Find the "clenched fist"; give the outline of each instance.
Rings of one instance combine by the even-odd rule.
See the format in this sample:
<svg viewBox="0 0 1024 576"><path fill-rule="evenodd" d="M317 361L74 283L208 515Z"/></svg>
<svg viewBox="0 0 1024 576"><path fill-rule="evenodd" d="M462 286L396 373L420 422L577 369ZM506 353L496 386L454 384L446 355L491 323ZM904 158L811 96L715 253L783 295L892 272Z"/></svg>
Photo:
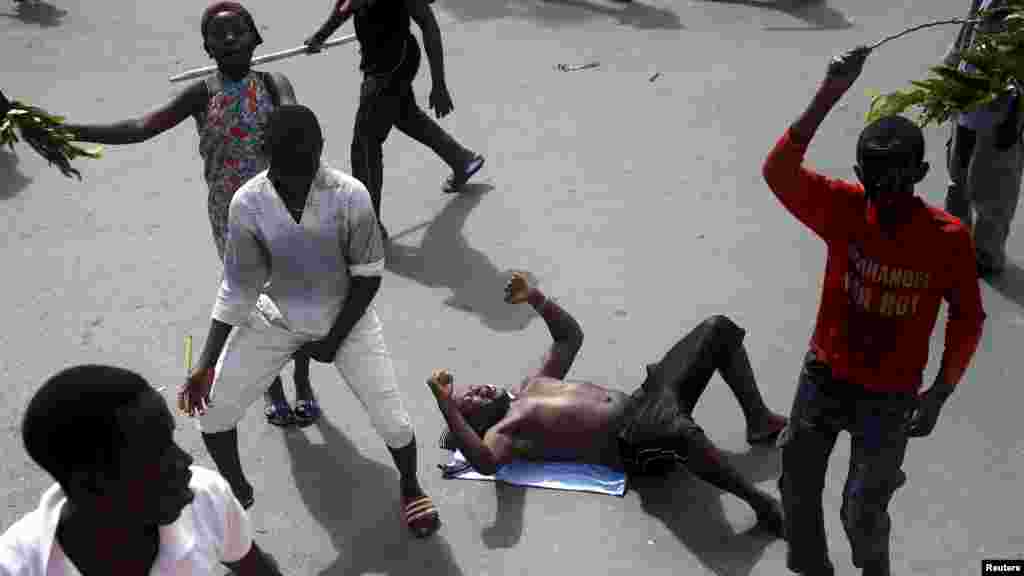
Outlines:
<svg viewBox="0 0 1024 576"><path fill-rule="evenodd" d="M530 287L529 282L525 274L521 272L513 272L511 279L506 283L504 301L511 304L518 304L526 301L529 294Z"/></svg>
<svg viewBox="0 0 1024 576"><path fill-rule="evenodd" d="M434 370L431 377L427 381L428 385L438 401L445 401L451 398L453 387L453 377L447 370L441 369L439 370Z"/></svg>

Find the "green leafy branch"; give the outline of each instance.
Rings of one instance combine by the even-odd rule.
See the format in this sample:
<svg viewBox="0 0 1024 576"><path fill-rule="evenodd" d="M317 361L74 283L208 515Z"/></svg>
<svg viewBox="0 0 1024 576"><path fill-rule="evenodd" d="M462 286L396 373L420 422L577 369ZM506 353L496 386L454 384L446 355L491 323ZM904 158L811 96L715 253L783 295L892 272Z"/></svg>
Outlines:
<svg viewBox="0 0 1024 576"><path fill-rule="evenodd" d="M53 115L42 109L15 100L10 102L10 108L0 121L0 147L7 145L13 150L15 141L23 140L52 165L56 165L65 177L73 176L81 180L81 173L70 165L72 161L80 157L99 159L102 155L102 146L83 147L75 143L74 134L64 125L64 117Z"/></svg>
<svg viewBox="0 0 1024 576"><path fill-rule="evenodd" d="M918 125L941 124L960 112L970 112L990 105L1007 94L1008 89L1024 86L1024 0L1008 0L1003 6L995 10L980 11L975 19L945 20L914 27L875 44L873 49L904 34L926 27L944 24L976 22L977 28L973 44L960 53L960 59L974 67L974 71L966 72L944 64L930 68L930 75L923 80L911 81L911 88L883 94L871 89L867 94L871 99L871 105L865 117L867 124L887 115L901 114L912 108L917 110Z"/></svg>

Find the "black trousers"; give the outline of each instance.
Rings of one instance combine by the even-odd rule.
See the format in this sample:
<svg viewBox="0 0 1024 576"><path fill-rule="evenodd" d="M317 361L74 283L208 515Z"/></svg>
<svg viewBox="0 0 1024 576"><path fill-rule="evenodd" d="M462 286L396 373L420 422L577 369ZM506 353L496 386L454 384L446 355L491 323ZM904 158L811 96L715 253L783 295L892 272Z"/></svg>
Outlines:
<svg viewBox="0 0 1024 576"><path fill-rule="evenodd" d="M380 217L383 170L382 147L392 127L396 127L403 133L430 148L454 170L463 162L468 152L417 105L412 83L420 67L421 53L415 38L410 34L407 39L404 59L395 71L386 74L364 75L351 146L352 175L366 186L370 194L376 213Z"/></svg>
<svg viewBox="0 0 1024 576"><path fill-rule="evenodd" d="M693 421L692 414L698 401L715 373L730 362L735 352L742 344L746 332L726 316L718 315L706 319L675 344L658 363L647 366L648 376L640 388L632 394L631 401L619 438L619 450L627 471L633 475L660 475L668 472L678 463L685 464L695 437L704 435L703 429Z"/></svg>
<svg viewBox="0 0 1024 576"><path fill-rule="evenodd" d="M863 387L833 378L830 367L816 359L813 353L808 353L801 372L788 427L779 442L782 448L782 474L779 480L789 549L787 563L792 572L817 576L834 574L834 569L828 556L822 505L822 496L829 459L840 431L846 430L851 436L851 454L841 510L842 523L852 549L853 563L859 568L870 567L878 573L887 574L889 562L890 519L887 509L894 492L906 482L906 476L901 469L908 441L902 426L918 402L914 394L887 394L868 392Z"/></svg>

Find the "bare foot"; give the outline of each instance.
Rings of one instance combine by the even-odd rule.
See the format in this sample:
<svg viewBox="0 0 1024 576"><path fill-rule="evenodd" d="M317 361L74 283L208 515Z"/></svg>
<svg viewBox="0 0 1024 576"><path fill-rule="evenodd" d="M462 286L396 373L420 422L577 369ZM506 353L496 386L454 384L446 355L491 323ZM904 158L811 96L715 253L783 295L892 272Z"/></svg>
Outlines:
<svg viewBox="0 0 1024 576"><path fill-rule="evenodd" d="M770 411L766 411L753 426L748 427L747 434L747 441L752 445L761 445L774 442L786 426L788 422L787 418Z"/></svg>

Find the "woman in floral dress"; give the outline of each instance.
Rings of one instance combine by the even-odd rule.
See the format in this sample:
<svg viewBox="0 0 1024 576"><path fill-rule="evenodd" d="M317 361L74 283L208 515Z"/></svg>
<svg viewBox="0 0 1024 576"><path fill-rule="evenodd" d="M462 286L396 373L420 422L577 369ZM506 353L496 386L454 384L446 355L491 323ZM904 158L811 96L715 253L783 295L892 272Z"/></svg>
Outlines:
<svg viewBox="0 0 1024 576"><path fill-rule="evenodd" d="M216 62L219 71L192 84L165 105L141 117L108 124L83 125L69 124L79 141L109 144L129 144L147 141L191 117L195 119L200 138L199 150L204 162L204 176L208 186L208 211L213 237L219 256L223 262L228 208L232 196L241 185L268 167L263 148L263 132L272 111L278 105L296 103L293 87L284 74L253 71L250 64L255 49L262 41L251 14L237 2L217 2L203 13L201 28L205 50ZM280 377L276 378L266 394L268 421L279 426L312 424L319 416L320 412L309 381L309 358L297 354L295 361L296 406L292 411L285 398Z"/></svg>

